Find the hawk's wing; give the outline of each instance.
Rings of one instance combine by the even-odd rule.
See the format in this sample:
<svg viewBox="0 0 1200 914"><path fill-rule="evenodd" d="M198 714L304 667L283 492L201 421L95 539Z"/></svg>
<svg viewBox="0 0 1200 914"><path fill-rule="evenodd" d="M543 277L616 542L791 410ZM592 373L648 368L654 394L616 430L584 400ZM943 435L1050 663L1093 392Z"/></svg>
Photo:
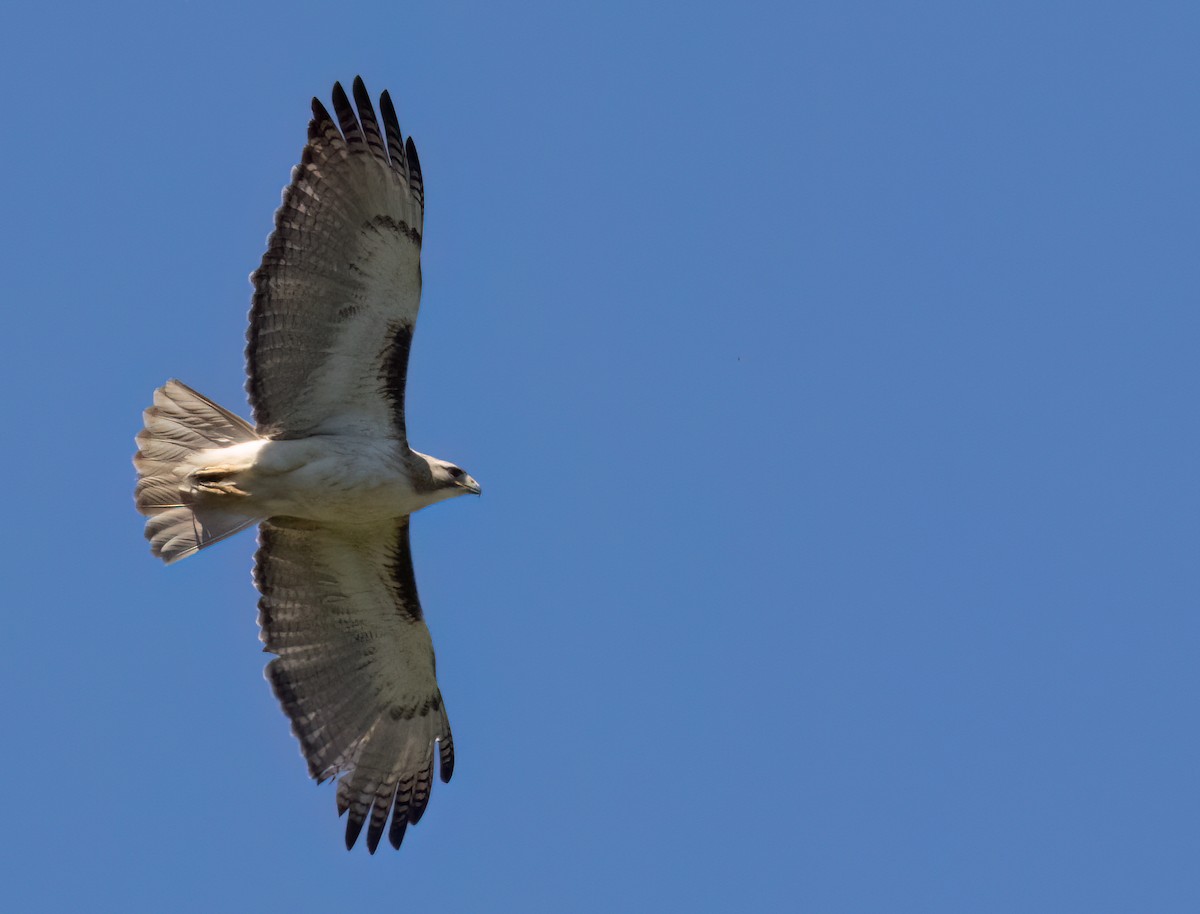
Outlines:
<svg viewBox="0 0 1200 914"><path fill-rule="evenodd" d="M333 526L278 518L262 523L254 580L261 593L259 622L265 650L277 654L265 671L294 728L313 777L322 780L340 775L336 799L340 813L350 811L345 840L351 848L369 817L368 849L375 852L389 814L393 812L388 840L398 849L407 825L419 821L432 787L434 746L439 745L441 780L449 781L453 768L453 742L435 675L434 652L418 599L409 546L409 518L382 523Z"/></svg>
<svg viewBox="0 0 1200 914"><path fill-rule="evenodd" d="M404 393L409 347L419 305L421 282L419 258L423 225L423 184L415 144L404 140L388 93L380 96L381 126L360 77L352 85L357 114L339 83L334 86L333 101L340 128L315 97L308 142L283 197L261 266L251 277L255 287L247 337L248 392L260 435L289 439L323 433L346 433L405 438Z"/></svg>

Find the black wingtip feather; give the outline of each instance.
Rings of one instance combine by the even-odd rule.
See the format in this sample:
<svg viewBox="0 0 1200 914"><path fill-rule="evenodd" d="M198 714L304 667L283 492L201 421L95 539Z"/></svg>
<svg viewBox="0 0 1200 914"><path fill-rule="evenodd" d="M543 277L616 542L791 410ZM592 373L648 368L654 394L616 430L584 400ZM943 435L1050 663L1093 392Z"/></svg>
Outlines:
<svg viewBox="0 0 1200 914"><path fill-rule="evenodd" d="M380 109L383 119L384 129L390 159L393 170L407 181L408 177L408 167L405 156L403 137L396 112L388 91L386 89L380 96Z"/></svg>
<svg viewBox="0 0 1200 914"><path fill-rule="evenodd" d="M346 142L351 146L364 143L364 137L356 114L340 82L335 82L332 93L334 108Z"/></svg>
<svg viewBox="0 0 1200 914"><path fill-rule="evenodd" d="M399 816L393 815L392 822L388 833L389 842L395 850L399 850L401 846L406 830L408 822L404 816Z"/></svg>
<svg viewBox="0 0 1200 914"><path fill-rule="evenodd" d="M384 119L385 126L394 126L397 134L401 133L396 112L388 90L384 90L381 94L380 99L380 110Z"/></svg>
<svg viewBox="0 0 1200 914"><path fill-rule="evenodd" d="M319 98L313 96L312 105L313 119L309 122L308 135L310 140L316 139L323 134L325 124L333 125L333 119Z"/></svg>
<svg viewBox="0 0 1200 914"><path fill-rule="evenodd" d="M370 854L374 855L377 849L384 830L384 820L373 816L367 837L367 847Z"/></svg>
<svg viewBox="0 0 1200 914"><path fill-rule="evenodd" d="M354 100L358 110L359 120L361 124L367 145L375 156L384 164L388 164L388 156L384 139L380 131L375 111L369 94L361 77L356 75L352 88Z"/></svg>
<svg viewBox="0 0 1200 914"><path fill-rule="evenodd" d="M411 135L406 142L406 156L409 168L409 185L423 211L424 200L423 178L417 150Z"/></svg>
<svg viewBox="0 0 1200 914"><path fill-rule="evenodd" d="M430 799L433 776L433 763L431 757L429 767L420 773L415 780L408 803L407 818L409 824L416 825L422 817Z"/></svg>
<svg viewBox="0 0 1200 914"><path fill-rule="evenodd" d="M356 77L353 84L352 89L354 100L359 112L360 120L365 123L368 115L371 122L375 122L375 114L372 102L361 77Z"/></svg>
<svg viewBox="0 0 1200 914"><path fill-rule="evenodd" d="M365 817L361 815L352 813L347 822L345 837L345 842L347 850L352 850L360 834L365 823Z"/></svg>
<svg viewBox="0 0 1200 914"><path fill-rule="evenodd" d="M422 173L416 147L411 135L406 141L406 153L411 173L416 179L418 183L422 183Z"/></svg>

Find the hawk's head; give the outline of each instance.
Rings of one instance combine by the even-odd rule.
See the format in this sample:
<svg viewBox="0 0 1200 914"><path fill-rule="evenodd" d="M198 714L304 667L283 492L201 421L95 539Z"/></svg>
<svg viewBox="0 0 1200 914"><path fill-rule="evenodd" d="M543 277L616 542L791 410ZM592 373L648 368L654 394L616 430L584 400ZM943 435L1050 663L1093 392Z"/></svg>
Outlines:
<svg viewBox="0 0 1200 914"><path fill-rule="evenodd" d="M440 489L448 490L449 496L467 494L481 495L481 487L472 477L459 467L446 461L431 458L429 462L435 486Z"/></svg>

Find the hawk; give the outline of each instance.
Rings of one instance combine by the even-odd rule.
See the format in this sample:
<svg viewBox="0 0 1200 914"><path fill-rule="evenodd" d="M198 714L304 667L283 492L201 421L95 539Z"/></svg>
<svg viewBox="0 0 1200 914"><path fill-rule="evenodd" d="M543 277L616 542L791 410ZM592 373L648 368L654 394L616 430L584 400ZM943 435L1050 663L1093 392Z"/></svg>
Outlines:
<svg viewBox="0 0 1200 914"><path fill-rule="evenodd" d="M453 739L435 674L434 652L418 596L410 548L410 514L439 501L480 491L480 484L456 465L410 449L405 422L405 374L420 299L424 188L416 146L403 136L389 94L381 94L378 116L361 78L354 79L353 104L339 83L332 88L334 116L314 97L306 147L284 193L261 265L254 273L246 357L253 425L174 379L156 391L137 439L135 500L153 553L170 564L257 523L259 530L254 574L264 650L274 654L265 671L316 780L336 779L338 814L347 814L346 847L352 848L365 825L369 852L375 853L390 815L389 842L399 849L408 825L418 823L429 800L437 751L440 777L448 783L454 766Z"/></svg>

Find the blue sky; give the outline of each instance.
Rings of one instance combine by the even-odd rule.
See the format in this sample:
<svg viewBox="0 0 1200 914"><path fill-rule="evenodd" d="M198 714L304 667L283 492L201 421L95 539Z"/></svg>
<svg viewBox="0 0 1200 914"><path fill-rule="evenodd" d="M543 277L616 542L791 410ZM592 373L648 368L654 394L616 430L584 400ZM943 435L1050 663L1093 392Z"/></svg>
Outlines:
<svg viewBox="0 0 1200 914"><path fill-rule="evenodd" d="M1200 911L1200 618L1197 614L1197 292L1197 7L1185 3L331 4L8 5L0 15L9 128L3 145L6 426L5 632L0 649L8 771L0 845L0 901L7 910L254 910L1008 912ZM409 375L410 432L416 447L459 462L484 484L485 497L435 506L412 524L418 576L458 750L457 768L399 854L345 853L331 787L314 788L261 672L247 534L167 570L149 557L131 501L133 437L154 387L173 375L244 413L242 352L249 288L283 186L303 144L310 97L361 73L374 93L389 88L426 172L425 298Z"/></svg>

